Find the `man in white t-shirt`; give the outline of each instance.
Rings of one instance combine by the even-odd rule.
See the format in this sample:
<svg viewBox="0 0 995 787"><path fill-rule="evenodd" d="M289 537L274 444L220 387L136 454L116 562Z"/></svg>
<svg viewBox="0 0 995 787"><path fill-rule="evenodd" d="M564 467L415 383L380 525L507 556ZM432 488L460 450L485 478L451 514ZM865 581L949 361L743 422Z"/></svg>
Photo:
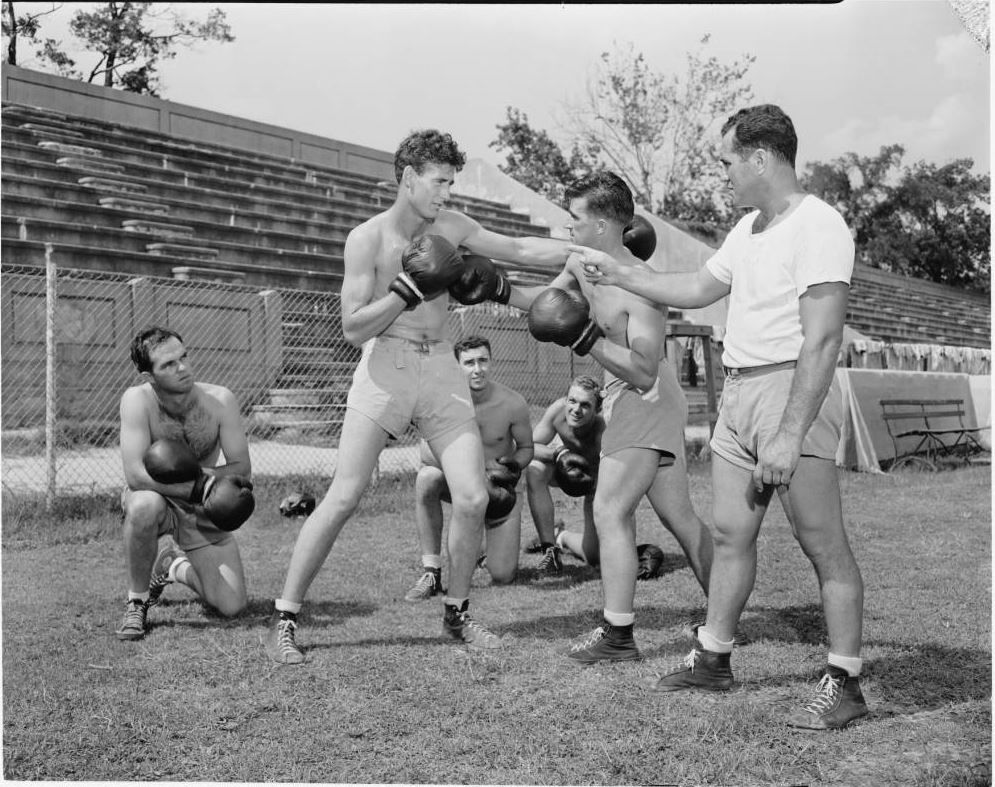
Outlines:
<svg viewBox="0 0 995 787"><path fill-rule="evenodd" d="M711 443L715 538L706 623L697 629L697 643L680 668L654 682L660 692L686 689L727 690L733 683L730 660L736 624L755 583L757 534L773 493L776 489L796 537L817 573L830 644L826 670L811 699L787 720L793 726L814 729L840 728L869 713L860 689L863 583L845 533L835 457L841 431L842 403L834 372L841 342L854 256L853 238L840 214L826 203L802 191L794 169L797 140L791 120L775 105L761 105L736 112L722 127L722 156L737 207L756 208L738 222L714 256L698 272L669 274L622 266L606 255L581 247L570 247L581 256L588 282L618 286L657 302L679 308L699 308L730 296L723 359L726 375L719 417Z"/></svg>

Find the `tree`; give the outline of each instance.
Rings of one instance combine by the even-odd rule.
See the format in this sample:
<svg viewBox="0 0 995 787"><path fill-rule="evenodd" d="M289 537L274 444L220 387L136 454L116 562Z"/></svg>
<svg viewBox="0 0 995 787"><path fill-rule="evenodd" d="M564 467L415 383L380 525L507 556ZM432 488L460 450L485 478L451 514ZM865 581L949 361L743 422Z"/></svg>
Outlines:
<svg viewBox="0 0 995 787"><path fill-rule="evenodd" d="M18 43L23 38L28 44L37 45L41 18L60 9L61 5L52 3L48 10L33 13L18 15L13 2L2 2L2 32L7 44L4 54L4 61L12 65L18 65Z"/></svg>
<svg viewBox="0 0 995 787"><path fill-rule="evenodd" d="M532 128L525 113L508 105L506 109L506 123L496 126L499 133L497 139L489 143L489 147L508 152L505 165L498 165L501 170L529 188L557 204L563 202L565 185L577 178L600 168L596 149L583 149L576 141L568 159L558 144L545 131Z"/></svg>
<svg viewBox="0 0 995 787"><path fill-rule="evenodd" d="M902 167L901 160L905 150L900 144L882 147L877 156L863 157L850 152L828 163L809 163L801 180L803 187L838 208L854 234L858 260L870 266L950 285L990 292L990 175L974 175L972 159L958 159L941 166L920 161L911 167Z"/></svg>
<svg viewBox="0 0 995 787"><path fill-rule="evenodd" d="M53 68L61 75L93 83L98 81L107 87L118 87L132 92L158 95L159 86L158 67L161 62L174 58L178 46L190 47L199 41L234 41L223 10L212 8L202 22L190 20L173 10L169 4L161 7L149 2L110 2L75 11L70 22L70 32L80 48L98 56L95 63L82 71L61 41L49 38L43 40L38 55L41 62Z"/></svg>
<svg viewBox="0 0 995 787"><path fill-rule="evenodd" d="M745 55L728 65L705 53L710 36L703 36L698 50L687 54L684 75L668 75L651 70L642 54L634 51L631 45L615 47L615 51L603 53L592 79L588 81L586 101L568 108L570 130L576 134L581 145L598 151L600 160L628 182L638 203L649 211L683 221L727 223L734 217L718 152L720 140L717 129L732 112L752 99L752 90L743 80L756 57Z"/></svg>

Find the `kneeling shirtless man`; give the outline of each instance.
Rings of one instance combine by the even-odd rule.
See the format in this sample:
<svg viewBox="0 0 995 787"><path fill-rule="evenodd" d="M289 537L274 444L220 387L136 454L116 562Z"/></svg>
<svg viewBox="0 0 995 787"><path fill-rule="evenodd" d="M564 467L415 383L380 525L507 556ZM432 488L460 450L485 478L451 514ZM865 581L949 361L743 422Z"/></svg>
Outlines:
<svg viewBox="0 0 995 787"><path fill-rule="evenodd" d="M533 448L529 407L523 396L506 386L490 379L491 347L488 339L471 335L454 345L454 353L468 381L476 419L484 449L486 482L489 500L485 515L485 543L486 567L495 583L504 584L512 582L517 574L521 521L521 506L516 490L522 469L533 457ZM423 568L422 576L405 596L406 601L419 601L444 592L441 581L441 551L443 524L441 501L452 502L444 472L424 440L421 445L422 466L415 481L416 517Z"/></svg>
<svg viewBox="0 0 995 787"><path fill-rule="evenodd" d="M172 330L151 326L134 337L130 355L144 383L126 389L120 401L120 446L127 487L122 494L125 554L129 584L125 616L115 635L121 640L139 640L145 636L147 610L156 603L164 587L175 580L188 587L224 616L236 616L248 604L239 549L231 530L242 522L214 520L204 511L210 489L215 496L222 478L231 490L247 487L251 469L247 439L241 423L239 404L230 390L221 386L195 382L182 338ZM192 460L194 471L183 481L164 483L150 476L148 457L160 441L174 441ZM159 537L170 533L179 549L168 546L156 554ZM222 452L227 464L215 467Z"/></svg>

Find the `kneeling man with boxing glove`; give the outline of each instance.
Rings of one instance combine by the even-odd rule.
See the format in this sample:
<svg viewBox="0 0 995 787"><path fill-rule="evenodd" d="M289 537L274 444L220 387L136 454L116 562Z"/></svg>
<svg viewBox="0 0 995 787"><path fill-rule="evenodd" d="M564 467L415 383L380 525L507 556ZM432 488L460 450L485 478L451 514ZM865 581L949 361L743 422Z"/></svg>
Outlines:
<svg viewBox="0 0 995 787"><path fill-rule="evenodd" d="M141 330L132 341L131 356L142 381L122 394L120 444L127 487L122 494L125 550L129 587L124 618L115 635L121 640L141 640L147 632L147 611L157 603L164 589L175 581L188 587L222 615L230 617L243 611L247 602L244 574L239 550L233 534L252 515L255 504L247 439L241 424L239 404L229 389L195 381L182 338L170 329L154 326ZM157 553L159 538L171 537ZM226 465L216 466L223 453Z"/></svg>
<svg viewBox="0 0 995 787"><path fill-rule="evenodd" d="M490 378L491 347L487 338L469 335L454 345L454 354L468 382L477 425L483 444L485 463L484 479L488 497L484 523L485 527L481 546L486 557L485 565L494 583L505 584L513 581L517 573L521 520L521 508L517 488L523 469L533 457L532 434L528 404L522 395ZM420 445L422 464L415 481L416 520L422 559L421 575L405 596L405 600L415 602L444 593L441 576L441 551L443 528L442 502L451 502L450 491L440 464L425 440Z"/></svg>

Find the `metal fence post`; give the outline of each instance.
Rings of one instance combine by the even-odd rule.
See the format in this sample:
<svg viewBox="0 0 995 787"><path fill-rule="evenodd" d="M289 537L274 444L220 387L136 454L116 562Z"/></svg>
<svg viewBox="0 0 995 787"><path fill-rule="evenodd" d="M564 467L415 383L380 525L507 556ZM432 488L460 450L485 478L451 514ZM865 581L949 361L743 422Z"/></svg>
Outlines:
<svg viewBox="0 0 995 787"><path fill-rule="evenodd" d="M52 511L54 507L57 480L56 469L57 410L56 360L57 356L56 338L57 282L57 267L53 260L53 244L45 243L46 278L46 370L45 447L46 477L46 511Z"/></svg>

